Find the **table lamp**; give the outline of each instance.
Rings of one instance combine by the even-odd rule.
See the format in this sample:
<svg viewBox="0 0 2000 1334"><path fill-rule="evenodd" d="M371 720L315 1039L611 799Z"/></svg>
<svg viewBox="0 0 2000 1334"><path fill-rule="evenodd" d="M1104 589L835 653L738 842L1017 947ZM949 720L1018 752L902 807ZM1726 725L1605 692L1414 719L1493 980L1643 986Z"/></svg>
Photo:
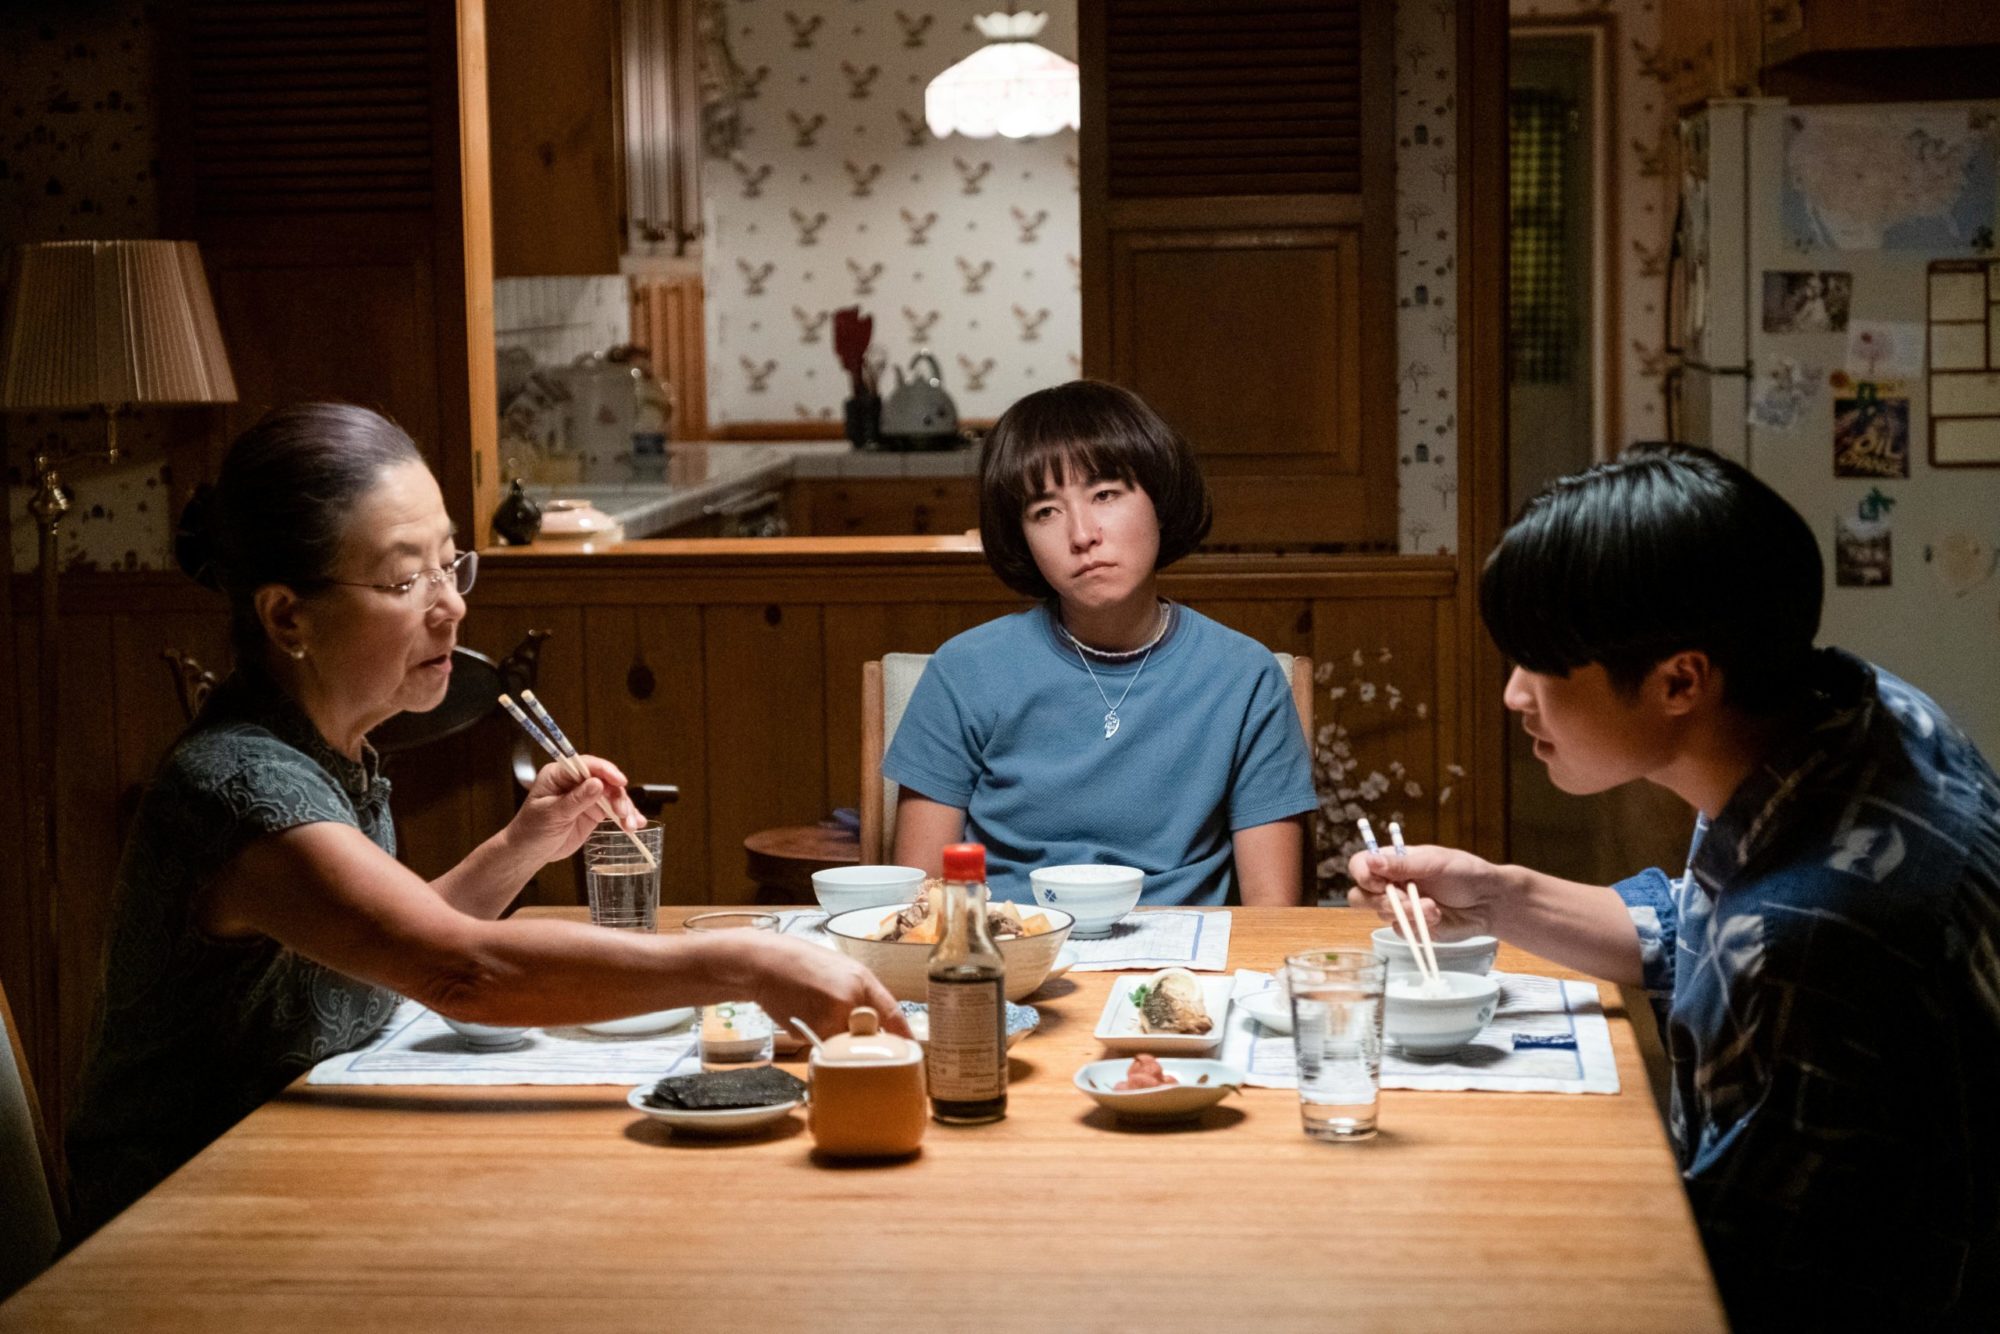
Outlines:
<svg viewBox="0 0 2000 1334"><path fill-rule="evenodd" d="M74 462L118 460L117 415L133 405L234 402L237 396L197 247L193 242L150 240L33 242L16 248L0 328L0 410L95 409L104 413L105 447L57 456L44 449L34 457L35 490L28 507L38 527L40 576L38 701L40 782L36 786L38 854L53 895L57 881L54 818L59 727L58 528L72 501L57 468ZM38 971L44 990L43 1034L55 1032L55 912L45 914L48 955Z"/></svg>

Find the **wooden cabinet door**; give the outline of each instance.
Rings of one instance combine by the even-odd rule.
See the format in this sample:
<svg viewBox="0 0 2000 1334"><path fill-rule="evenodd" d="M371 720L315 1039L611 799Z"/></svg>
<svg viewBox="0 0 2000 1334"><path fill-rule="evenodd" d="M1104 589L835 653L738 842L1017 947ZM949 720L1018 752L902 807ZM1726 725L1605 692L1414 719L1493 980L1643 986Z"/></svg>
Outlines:
<svg viewBox="0 0 2000 1334"><path fill-rule="evenodd" d="M488 80L491 149L494 270L497 277L613 274L619 270L625 222L618 7L614 0L568 0L560 5L537 0L486 0Z"/></svg>
<svg viewBox="0 0 2000 1334"><path fill-rule="evenodd" d="M1148 399L1194 446L1216 497L1215 545L1392 549L1395 541L1394 201L1391 7L1371 0L1250 0L1226 7L1186 0L1103 0L1078 12L1086 130L1081 139L1084 373L1121 383Z"/></svg>

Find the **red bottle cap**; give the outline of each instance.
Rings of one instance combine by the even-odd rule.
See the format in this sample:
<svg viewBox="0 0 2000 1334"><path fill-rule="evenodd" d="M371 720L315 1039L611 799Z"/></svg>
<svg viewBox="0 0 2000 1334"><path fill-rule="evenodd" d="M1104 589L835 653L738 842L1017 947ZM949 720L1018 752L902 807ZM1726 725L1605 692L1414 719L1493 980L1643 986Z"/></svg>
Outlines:
<svg viewBox="0 0 2000 1334"><path fill-rule="evenodd" d="M984 882L986 878L985 871L985 847L976 843L946 845L942 853L943 878L949 881L970 882Z"/></svg>

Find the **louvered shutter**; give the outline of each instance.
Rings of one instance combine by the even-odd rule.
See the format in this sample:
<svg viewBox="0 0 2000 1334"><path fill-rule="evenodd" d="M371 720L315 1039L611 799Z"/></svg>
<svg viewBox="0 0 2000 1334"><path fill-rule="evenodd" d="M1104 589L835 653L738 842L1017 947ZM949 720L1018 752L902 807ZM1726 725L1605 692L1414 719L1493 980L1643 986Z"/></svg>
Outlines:
<svg viewBox="0 0 2000 1334"><path fill-rule="evenodd" d="M1381 0L1103 0L1079 9L1084 98L1082 181L1085 371L1134 388L1189 438L1202 462L1217 503L1212 545L1390 550L1395 542L1393 241L1392 6Z"/></svg>

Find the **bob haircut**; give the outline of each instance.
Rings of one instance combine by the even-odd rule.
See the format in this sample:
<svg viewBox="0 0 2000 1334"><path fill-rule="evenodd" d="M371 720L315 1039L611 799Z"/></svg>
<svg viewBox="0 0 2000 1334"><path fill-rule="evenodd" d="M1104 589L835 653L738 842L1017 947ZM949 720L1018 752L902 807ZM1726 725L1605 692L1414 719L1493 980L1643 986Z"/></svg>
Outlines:
<svg viewBox="0 0 2000 1334"><path fill-rule="evenodd" d="M1657 663L1680 650L1702 650L1723 673L1725 703L1750 716L1780 713L1799 698L1821 613L1823 564L1817 541L1804 519L1770 487L1740 466L1707 450L1675 444L1631 448L1617 459L1555 482L1529 502L1485 563L1479 590L1482 619L1503 653L1527 670L1556 676L1599 662L1617 690L1630 697Z"/></svg>
<svg viewBox="0 0 2000 1334"><path fill-rule="evenodd" d="M984 440L980 465L980 526L985 553L992 569L1011 589L1041 600L1055 594L1037 566L1025 536L1024 515L1028 503L1050 486L1064 486L1072 468L1085 482L1116 479L1144 491L1155 507L1161 534L1156 570L1166 567L1196 548L1209 532L1213 515L1207 489L1189 444L1136 395L1110 383L1079 380L1026 395L1007 409Z"/></svg>

